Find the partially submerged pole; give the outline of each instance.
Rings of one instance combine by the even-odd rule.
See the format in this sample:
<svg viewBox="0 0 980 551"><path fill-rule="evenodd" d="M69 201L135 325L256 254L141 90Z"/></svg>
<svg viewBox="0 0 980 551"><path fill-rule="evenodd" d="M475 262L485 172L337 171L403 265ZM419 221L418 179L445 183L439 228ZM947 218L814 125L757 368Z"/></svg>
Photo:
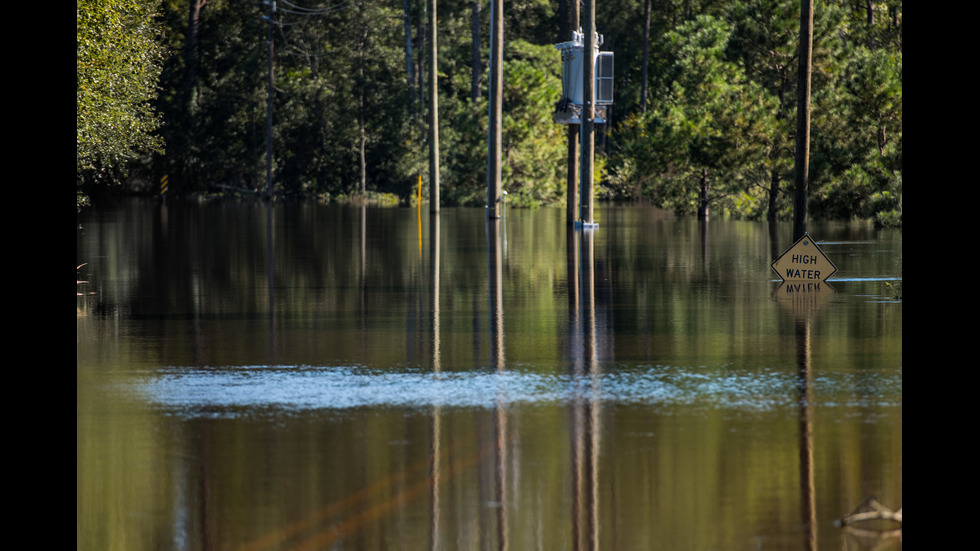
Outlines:
<svg viewBox="0 0 980 551"><path fill-rule="evenodd" d="M593 168L594 156L595 74L594 53L596 48L595 13L595 5L594 0L584 0L584 48L583 79L583 108L581 118L581 192L580 221L583 227L593 225L593 189L594 181Z"/></svg>
<svg viewBox="0 0 980 551"><path fill-rule="evenodd" d="M502 93L503 85L502 81L503 33L503 13L502 0L491 0L490 67L490 90L488 152L488 187L487 204L488 216L495 219L500 218L501 178L502 112Z"/></svg>
<svg viewBox="0 0 980 551"><path fill-rule="evenodd" d="M810 133L810 99L813 4L812 0L801 0L800 31L799 60L797 99L797 131L795 161L795 192L793 241L799 240L807 231L809 141Z"/></svg>
<svg viewBox="0 0 980 551"><path fill-rule="evenodd" d="M584 0L582 19L585 26L572 31L572 40L554 45L562 55L562 97L555 106L553 118L557 123L569 125L568 168L568 223L577 227L595 228L598 224L594 220L594 139L595 124L606 124L608 110L613 101L613 52L598 52L603 38L596 32L595 17L595 0ZM575 125L580 125L579 135L580 141L579 187L574 186L575 163L574 146ZM569 21L577 24L578 16L570 11Z"/></svg>
<svg viewBox="0 0 980 551"><path fill-rule="evenodd" d="M566 191L566 216L568 225L574 225L578 215L579 204L578 200L579 184L578 164L579 148L579 130L578 125L571 124L567 126L567 168ZM579 0L569 0L568 5L568 28L562 33L565 37L574 39L574 34L580 26L580 13Z"/></svg>
<svg viewBox="0 0 980 551"><path fill-rule="evenodd" d="M430 62L429 79L429 168L430 194L430 212L438 213L440 205L440 190L439 143L438 91L437 84L438 77L437 64L438 55L437 40L437 0L427 0L427 7L429 18L429 58Z"/></svg>

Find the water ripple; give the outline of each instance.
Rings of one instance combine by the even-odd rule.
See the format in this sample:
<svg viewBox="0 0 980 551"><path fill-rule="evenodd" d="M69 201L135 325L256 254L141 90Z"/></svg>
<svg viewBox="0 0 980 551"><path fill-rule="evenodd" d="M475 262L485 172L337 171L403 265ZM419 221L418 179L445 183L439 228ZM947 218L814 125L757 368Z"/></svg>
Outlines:
<svg viewBox="0 0 980 551"><path fill-rule="evenodd" d="M659 405L698 405L711 407L763 409L799 403L802 382L794 371L766 370L741 373L731 368L686 368L659 366L643 366L582 375L543 373L529 370L483 371L434 373L415 370L384 371L357 367L245 366L217 368L170 368L140 387L140 393L154 405L181 411L252 408L273 408L291 410L342 409L362 407L495 407L501 405L562 403L578 399L608 403ZM810 380L808 399L825 406L901 405L901 368L889 373L825 373Z"/></svg>

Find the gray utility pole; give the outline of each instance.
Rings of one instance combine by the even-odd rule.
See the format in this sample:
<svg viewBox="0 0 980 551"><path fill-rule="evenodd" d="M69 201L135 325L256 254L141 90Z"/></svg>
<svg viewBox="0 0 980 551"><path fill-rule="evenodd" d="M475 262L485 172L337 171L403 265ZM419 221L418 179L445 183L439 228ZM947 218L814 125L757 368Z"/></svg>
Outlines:
<svg viewBox="0 0 980 551"><path fill-rule="evenodd" d="M595 16L595 5L594 0L584 0L584 34L583 93L583 108L581 118L581 213L580 220L583 226L589 226L593 224L593 192L594 180L593 169L594 155L595 75L594 52L596 47Z"/></svg>
<svg viewBox="0 0 980 551"><path fill-rule="evenodd" d="M267 101L266 158L266 199L271 199L272 193L272 148L273 126L274 84L274 47L273 32L274 18L276 10L276 1L267 2L269 6L267 43L268 47L268 78Z"/></svg>
<svg viewBox="0 0 980 551"><path fill-rule="evenodd" d="M437 57L438 53L437 42L437 0L427 0L427 8L429 16L429 56L430 62L429 91L429 169L430 191L430 212L435 213L439 212L440 202L439 129L437 74Z"/></svg>
<svg viewBox="0 0 980 551"><path fill-rule="evenodd" d="M488 189L487 204L488 216L493 219L500 218L501 180L502 92L503 88L502 67L503 45L503 13L502 0L491 0L491 32L490 91L488 151Z"/></svg>
<svg viewBox="0 0 980 551"><path fill-rule="evenodd" d="M795 161L795 190L793 238L794 242L802 237L807 231L809 139L810 135L810 102L813 5L812 0L801 0L799 60L797 102L797 131Z"/></svg>
<svg viewBox="0 0 980 551"><path fill-rule="evenodd" d="M567 171L566 194L566 217L568 225L573 225L578 216L578 187L579 182L578 163L578 153L579 130L577 125L570 123L567 127ZM568 5L568 27L563 34L566 38L570 37L574 39L573 35L580 26L579 0L569 0Z"/></svg>

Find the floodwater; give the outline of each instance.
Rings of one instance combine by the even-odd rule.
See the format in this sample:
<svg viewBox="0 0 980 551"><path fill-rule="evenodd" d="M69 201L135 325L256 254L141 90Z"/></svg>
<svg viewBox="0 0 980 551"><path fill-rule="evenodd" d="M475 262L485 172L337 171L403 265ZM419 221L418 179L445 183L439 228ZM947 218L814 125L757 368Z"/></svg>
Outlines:
<svg viewBox="0 0 980 551"><path fill-rule="evenodd" d="M567 230L563 209L509 210L501 221L488 221L482 209L443 209L439 215L408 208L232 203L186 204L139 200L82 212L77 225L77 288L77 548L107 550L453 549L578 550L902 549L901 531L888 522L842 527L836 522L872 499L894 511L902 506L902 303L890 295L902 276L902 233L861 223L810 223L810 233L839 271L819 288L781 285L769 264L791 245L791 226L717 219L704 224L652 208L599 206L595 230Z"/></svg>

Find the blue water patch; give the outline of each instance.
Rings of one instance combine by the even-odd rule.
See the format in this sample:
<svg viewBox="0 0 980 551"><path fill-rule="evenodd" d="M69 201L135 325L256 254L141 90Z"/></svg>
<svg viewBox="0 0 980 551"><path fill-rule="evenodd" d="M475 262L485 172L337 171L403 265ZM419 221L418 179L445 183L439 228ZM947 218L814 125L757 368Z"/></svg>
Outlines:
<svg viewBox="0 0 980 551"><path fill-rule="evenodd" d="M246 366L217 368L169 368L139 388L141 394L154 405L179 412L236 410L253 408L291 410L345 409L367 407L470 407L485 408L526 404L560 404L577 399L605 403L675 406L686 405L731 408L766 409L800 403L803 387L808 387L807 399L826 405L901 405L901 369L886 373L826 373L803 382L794 370L759 370L741 373L731 368L636 366L593 374L553 374L527 370L446 372L436 373L410 369L390 371L358 367Z"/></svg>

